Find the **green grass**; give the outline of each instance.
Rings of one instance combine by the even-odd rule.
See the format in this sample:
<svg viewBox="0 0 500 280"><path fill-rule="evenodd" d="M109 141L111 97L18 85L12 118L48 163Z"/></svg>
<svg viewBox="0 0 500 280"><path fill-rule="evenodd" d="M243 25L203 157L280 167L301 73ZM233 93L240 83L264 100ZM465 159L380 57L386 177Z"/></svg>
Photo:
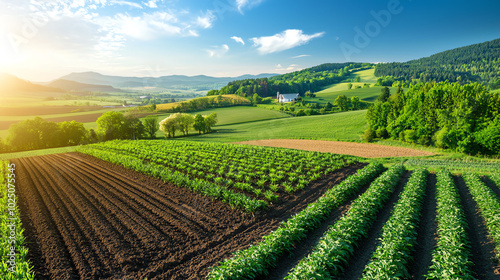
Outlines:
<svg viewBox="0 0 500 280"><path fill-rule="evenodd" d="M278 111L269 110L261 108L248 106L235 106L237 107L232 107L211 109L203 111L190 113L192 115L199 113L203 115L207 115L214 112L217 113L218 122L217 125L220 126L245 123L252 122L290 117L289 115ZM159 122L171 114L162 114L157 116ZM164 137L164 133L161 131L157 131L157 137ZM197 133L197 131L192 130L191 133Z"/></svg>
<svg viewBox="0 0 500 280"><path fill-rule="evenodd" d="M373 102L377 99L381 92L382 87L377 87L363 88L347 90L347 86L343 90L339 91L335 89L331 90L330 88L316 93L316 98L305 98L306 101L311 102L315 102L321 104L325 104L328 102L333 103L338 96L343 95L349 97L358 96L362 101ZM396 89L390 88L392 93L394 93Z"/></svg>
<svg viewBox="0 0 500 280"><path fill-rule="evenodd" d="M220 125L213 128L217 131L209 134L191 136L188 139L183 137L178 139L194 141L231 142L266 139L306 139L329 140L359 141L366 125L366 110L360 111L352 111L326 115L298 117L269 120L229 125Z"/></svg>

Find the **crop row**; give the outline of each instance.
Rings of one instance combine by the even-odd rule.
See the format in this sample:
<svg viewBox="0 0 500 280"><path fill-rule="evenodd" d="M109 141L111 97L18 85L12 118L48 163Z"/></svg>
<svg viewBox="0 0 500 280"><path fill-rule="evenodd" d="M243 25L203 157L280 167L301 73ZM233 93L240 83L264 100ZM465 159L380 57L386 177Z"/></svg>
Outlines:
<svg viewBox="0 0 500 280"><path fill-rule="evenodd" d="M415 248L417 237L417 228L420 218L420 212L422 208L427 186L427 181L428 171L425 169L419 169L413 173L406 185L404 190L401 194L399 199L393 210L392 215L382 229L381 240L374 253L369 264L365 268L364 274L362 279L388 279L397 278L410 279L411 275L408 271L408 264L411 260L411 256Z"/></svg>
<svg viewBox="0 0 500 280"><path fill-rule="evenodd" d="M464 179L470 191L480 210L480 214L485 221L490 236L495 243L495 247L497 252L497 258L500 259L500 201L496 194L482 181L478 175L472 173L464 174Z"/></svg>
<svg viewBox="0 0 500 280"><path fill-rule="evenodd" d="M242 209L248 212L253 212L264 209L267 205L266 201L253 199L243 194L234 192L225 187L214 184L198 178L192 178L182 173L151 162L145 163L142 159L127 155L114 153L116 152L96 149L91 146L81 146L78 151L101 159L128 168L173 184L179 187L183 187L206 196L217 198L228 204L232 207Z"/></svg>
<svg viewBox="0 0 500 280"><path fill-rule="evenodd" d="M426 159L410 159L405 162L405 166L409 167L431 168L436 169L440 169L444 168L450 170L456 170L476 172L479 171L488 172L500 170L500 163L496 162L475 161L455 160Z"/></svg>
<svg viewBox="0 0 500 280"><path fill-rule="evenodd" d="M398 164L393 166L387 171L375 180L370 186L367 191L354 201L349 210L334 226L329 229L307 257L300 261L298 265L292 269L286 279L331 279L340 274L347 265L349 260L360 240L366 236L369 228L373 225L377 215L392 194L402 174L405 169L403 165Z"/></svg>
<svg viewBox="0 0 500 280"><path fill-rule="evenodd" d="M2 237L0 240L0 256L2 260L0 271L2 278L7 280L14 279L34 279L34 272L32 272L27 256L28 250L24 246L25 240L23 234L23 230L21 222L19 210L17 205L15 177L15 166L5 161L0 161L0 218L1 222L0 227L0 232Z"/></svg>
<svg viewBox="0 0 500 280"><path fill-rule="evenodd" d="M383 171L383 166L378 163L373 163L360 170L357 174L350 176L338 185L327 191L323 196L300 212L281 224L277 230L264 237L260 243L243 250L236 252L232 258L221 262L219 266L212 269L206 278L210 279L254 279L268 274L270 269L274 268L285 253L289 253L293 250L294 244L305 238L308 233L319 226L331 212L350 199L365 185L369 183Z"/></svg>
<svg viewBox="0 0 500 280"><path fill-rule="evenodd" d="M355 161L353 157L344 156L313 152L299 151L274 148L244 146L210 143L197 143L174 141L115 141L91 146L95 149L109 150L122 154L133 155L139 158L157 163L190 176L203 179L213 183L239 189L256 196L265 198L269 201L275 200L279 197L273 193L283 191L291 192L305 188L311 182L320 178L324 174L343 167Z"/></svg>
<svg viewBox="0 0 500 280"><path fill-rule="evenodd" d="M449 171L442 170L437 173L436 195L437 203L437 217L436 215L438 239L437 242L437 247L433 252L432 259L432 263L426 276L429 279L474 279L471 268L472 262L470 261L471 251L466 230L467 223L463 209L462 209L460 197L455 185L452 177Z"/></svg>

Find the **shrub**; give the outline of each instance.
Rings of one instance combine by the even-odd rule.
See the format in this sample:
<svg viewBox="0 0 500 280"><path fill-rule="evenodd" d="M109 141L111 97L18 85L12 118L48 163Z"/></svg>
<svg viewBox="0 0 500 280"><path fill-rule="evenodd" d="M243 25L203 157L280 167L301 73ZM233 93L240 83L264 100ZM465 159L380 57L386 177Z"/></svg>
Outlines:
<svg viewBox="0 0 500 280"><path fill-rule="evenodd" d="M376 135L375 131L371 128L370 127L366 130L365 131L363 135L363 140L367 142L373 142L373 138L374 139Z"/></svg>
<svg viewBox="0 0 500 280"><path fill-rule="evenodd" d="M415 143L416 138L416 134L417 135L415 130L405 130L404 133L404 141L410 143Z"/></svg>
<svg viewBox="0 0 500 280"><path fill-rule="evenodd" d="M378 138L386 138L388 137L388 133L386 129L387 128L382 127L380 128L379 128L375 131L377 139Z"/></svg>

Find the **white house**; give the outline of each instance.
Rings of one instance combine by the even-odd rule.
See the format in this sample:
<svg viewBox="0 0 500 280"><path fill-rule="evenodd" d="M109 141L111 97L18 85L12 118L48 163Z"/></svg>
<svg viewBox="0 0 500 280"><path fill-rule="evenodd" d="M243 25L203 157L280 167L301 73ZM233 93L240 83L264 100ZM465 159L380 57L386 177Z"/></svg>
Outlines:
<svg viewBox="0 0 500 280"><path fill-rule="evenodd" d="M277 98L279 102L279 103L283 103L295 101L299 98L300 95L298 93L282 94L281 95L278 91L277 96Z"/></svg>

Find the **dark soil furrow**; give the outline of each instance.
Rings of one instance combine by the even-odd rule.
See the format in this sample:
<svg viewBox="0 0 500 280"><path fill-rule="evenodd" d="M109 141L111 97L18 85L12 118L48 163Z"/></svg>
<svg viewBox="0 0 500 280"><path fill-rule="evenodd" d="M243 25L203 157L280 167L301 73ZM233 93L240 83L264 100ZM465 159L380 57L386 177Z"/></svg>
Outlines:
<svg viewBox="0 0 500 280"><path fill-rule="evenodd" d="M103 205L111 203L111 207L115 210L115 215L120 219L122 223L127 224L127 220L132 219L135 223L131 226L130 230L136 233L142 241L145 250L153 243L165 241L164 237L169 236L169 233L175 232L177 234L186 235L179 230L176 231L177 227L171 226L169 222L160 218L157 213L152 212L140 202L147 203L142 199L126 194L122 184L119 185L107 179L105 175L101 175L97 173L85 172L78 171L77 175L89 184L95 193L99 193L104 201L109 201ZM85 171L81 166L86 163L79 163L79 168ZM67 173L72 173L75 171L70 171ZM113 177L108 175L109 178Z"/></svg>
<svg viewBox="0 0 500 280"><path fill-rule="evenodd" d="M481 177L483 181L497 196L500 200L500 186L497 186L491 179L486 176L481 176Z"/></svg>
<svg viewBox="0 0 500 280"><path fill-rule="evenodd" d="M74 191L74 187L63 181L64 176L60 173L60 169L56 167L50 167L50 172L48 169L49 163L43 158L39 158L34 159L33 164L44 177L47 183L48 189L58 206L58 208L64 218L69 229L74 239L79 243L78 246L87 264L80 269L87 271L85 276L90 278L97 277L110 277L109 272L118 269L119 264L115 261L116 253L108 250L109 246L114 243L113 239L105 238L105 235L113 235L113 233L106 232L104 226L94 215L89 209L85 202L81 202L81 197ZM98 268L92 266L96 263L102 263ZM119 259L123 259L123 254L118 254ZM102 242L103 238L105 243Z"/></svg>
<svg viewBox="0 0 500 280"><path fill-rule="evenodd" d="M455 183L458 189L461 199L466 218L468 222L468 227L467 231L471 245L472 253L471 260L474 264L472 268L476 278L479 279L500 279L500 275L495 275L494 263L495 259L493 242L488 239L488 233L484 221L480 215L478 206L472 197L462 177L460 176L454 176Z"/></svg>
<svg viewBox="0 0 500 280"><path fill-rule="evenodd" d="M409 272L413 277L413 279L422 280L426 279L425 274L427 273L432 261L432 253L437 243L437 225L435 221L437 204L436 197L436 175L433 173L428 175L428 180L425 199L423 205L421 220L419 224L418 231L416 249L413 255L413 260L409 268Z"/></svg>
<svg viewBox="0 0 500 280"><path fill-rule="evenodd" d="M33 186L39 186L40 184L35 177L30 176L31 166L25 159L12 160L16 165L16 180L19 193L19 199L20 211L23 218L22 222L25 229L25 233L28 249L28 256L34 267L36 273L37 279L72 279L76 278L78 274L75 265L72 261L70 253L65 245L65 241L52 216L51 210L48 205L44 193ZM29 232L30 227L26 227L26 225L32 226L34 230Z"/></svg>
<svg viewBox="0 0 500 280"><path fill-rule="evenodd" d="M97 203L113 213L113 217L109 217L117 220L117 224L124 226L129 233L133 233L131 244L140 241L141 251L147 248L153 243L162 242L169 242L175 237L169 237L176 234L185 235L173 226L168 227L169 223L163 220L162 229L163 234L153 235L154 231L149 231L150 228L144 227L147 223L143 217L144 213L139 214L137 207L129 207L128 197L124 198L119 189L101 181L95 180L96 176L91 173L87 173L76 172L74 168L70 168L66 171L74 178L78 178L84 182L82 185L86 192L88 197L98 201ZM152 240L151 238L163 236L162 240ZM81 167L84 163L80 163L79 168L83 170Z"/></svg>
<svg viewBox="0 0 500 280"><path fill-rule="evenodd" d="M200 235L207 234L208 229L213 225L208 225L204 223L197 222L190 219L181 211L176 210L173 206L163 201L160 202L161 196L156 192L152 192L145 188L139 183L132 185L130 181L125 181L115 176L103 176L102 170L93 168L86 164L80 164L79 168L88 172L88 173L96 176L96 180L102 180L101 184L103 183L109 185L117 185L121 187L119 192L127 195L148 209L153 215L162 215L166 214L171 215L173 219L171 219L173 226L181 228L185 228L187 223L189 226L189 230L185 234L191 234L196 231ZM160 221L156 226L161 228L164 224L164 221Z"/></svg>
<svg viewBox="0 0 500 280"><path fill-rule="evenodd" d="M383 227L391 215L392 210L397 202L400 194L403 190L411 174L411 171L405 171L391 196L377 216L376 221L369 230L366 238L363 239L358 245L354 252L354 255L350 258L348 266L340 278L342 279L356 280L361 278L364 268L368 263L379 242L379 238Z"/></svg>
<svg viewBox="0 0 500 280"><path fill-rule="evenodd" d="M64 247L66 247L77 270L79 275L86 277L90 276L89 266L87 255L93 256L93 254L88 247L82 247L83 242L78 234L80 230L74 223L71 218L71 215L63 205L55 191L51 189L52 182L48 181L45 175L41 173L39 167L35 162L36 160L32 158L28 158L26 163L29 167L28 176L37 179L33 182L37 185L44 202L50 210L50 213L57 229L58 229L64 242ZM58 268L54 268L56 274ZM98 259L93 260L98 263ZM63 279L70 279L68 278L60 278ZM51 262L50 258L48 261Z"/></svg>
<svg viewBox="0 0 500 280"><path fill-rule="evenodd" d="M67 166L52 162L53 171L50 176L57 176L60 185L66 187L60 188L61 192L66 192L68 197L78 209L83 209L79 212L85 213L85 219L90 223L89 230L93 233L89 239L93 240L99 238L101 244L97 246L105 248L109 251L101 257L107 260L116 260L121 264L128 262L133 259L132 255L130 237L131 232L125 229L121 231L112 225L121 225L111 220L107 214L99 209L99 202L91 201L88 194L85 190L88 185L84 182L77 182L74 177L64 176L64 172L68 172ZM116 263L113 267L117 268Z"/></svg>

